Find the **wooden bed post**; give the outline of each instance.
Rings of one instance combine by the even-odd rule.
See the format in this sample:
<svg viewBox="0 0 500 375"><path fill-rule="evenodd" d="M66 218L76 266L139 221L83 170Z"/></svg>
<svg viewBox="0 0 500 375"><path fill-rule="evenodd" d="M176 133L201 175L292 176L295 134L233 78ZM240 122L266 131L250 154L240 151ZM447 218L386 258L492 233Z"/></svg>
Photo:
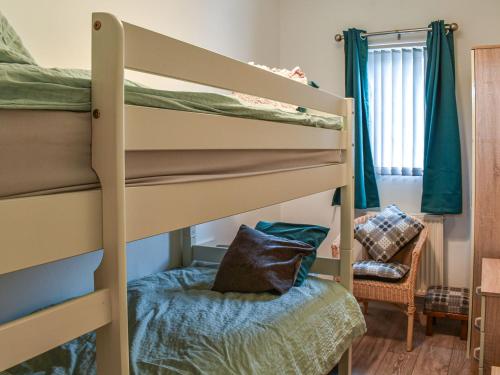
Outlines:
<svg viewBox="0 0 500 375"><path fill-rule="evenodd" d="M352 252L353 242L354 208L354 169L353 171L354 155L353 129L354 123L354 102L352 98L348 98L344 100L346 104L345 115L345 131L347 132L346 155L346 160L348 179L347 177L348 184L341 188L341 227L340 250L341 270L340 274L341 278L341 283L351 294L353 290ZM339 375L351 375L352 356L351 347L343 355L339 364Z"/></svg>
<svg viewBox="0 0 500 375"><path fill-rule="evenodd" d="M109 288L111 301L111 323L97 330L97 374L102 375L127 375L129 371L129 362L127 298L126 240L125 229L125 177L124 144L124 32L121 22L111 15L104 13L94 13L92 19L92 166L99 178L102 189L102 226L104 255L101 263L94 276L96 289Z"/></svg>
<svg viewBox="0 0 500 375"><path fill-rule="evenodd" d="M188 227L173 231L169 233L169 251L181 251L182 259L182 266L187 267L191 265L193 259L191 239L191 227Z"/></svg>

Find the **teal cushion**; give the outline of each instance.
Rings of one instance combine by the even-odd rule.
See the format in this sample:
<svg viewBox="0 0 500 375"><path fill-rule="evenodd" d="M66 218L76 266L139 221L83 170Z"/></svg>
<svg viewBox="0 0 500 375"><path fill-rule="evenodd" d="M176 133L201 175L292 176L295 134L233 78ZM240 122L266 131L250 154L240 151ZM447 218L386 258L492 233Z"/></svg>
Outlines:
<svg viewBox="0 0 500 375"><path fill-rule="evenodd" d="M21 39L0 11L0 63L15 63L36 65L36 64L32 56L22 43Z"/></svg>
<svg viewBox="0 0 500 375"><path fill-rule="evenodd" d="M329 228L315 225L303 224L295 224L280 222L271 222L259 221L256 226L255 229L267 234L292 240L297 240L308 244L314 247L313 253L303 258L294 286L301 286L307 277L308 273L316 258L317 249L326 237L329 231Z"/></svg>

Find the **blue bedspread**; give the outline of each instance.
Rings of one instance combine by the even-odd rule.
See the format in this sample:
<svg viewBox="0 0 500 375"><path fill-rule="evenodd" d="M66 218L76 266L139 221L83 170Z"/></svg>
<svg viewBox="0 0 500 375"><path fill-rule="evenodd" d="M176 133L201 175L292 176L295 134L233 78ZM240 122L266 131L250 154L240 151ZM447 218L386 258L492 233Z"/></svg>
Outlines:
<svg viewBox="0 0 500 375"><path fill-rule="evenodd" d="M332 369L354 338L364 333L366 329L364 319L356 301L342 286L335 282L309 277L303 286L293 288L285 295L224 293L210 291L217 270L210 267L189 267L155 274L129 283L128 291L131 374L236 374L284 374L324 375ZM73 374L95 374L95 334L87 334L10 370L3 374L48 374L52 375Z"/></svg>

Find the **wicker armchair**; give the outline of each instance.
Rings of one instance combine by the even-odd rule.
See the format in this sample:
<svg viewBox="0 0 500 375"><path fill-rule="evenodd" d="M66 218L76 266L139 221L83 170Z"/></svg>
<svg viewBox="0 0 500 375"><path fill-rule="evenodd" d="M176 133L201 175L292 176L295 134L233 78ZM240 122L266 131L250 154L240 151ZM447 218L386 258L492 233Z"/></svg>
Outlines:
<svg viewBox="0 0 500 375"><path fill-rule="evenodd" d="M387 302L405 306L403 312L408 316L407 339L406 347L408 352L413 350L413 330L415 310L415 292L416 280L421 254L425 246L428 231L425 227L416 238L410 242L390 260L399 262L410 266L410 270L406 276L399 282L395 283L361 279L354 279L353 288L353 295L364 304L365 312L367 311L369 299L370 300ZM356 219L354 224L363 224L371 215L366 215ZM357 260L361 260L370 259L366 250L363 249Z"/></svg>

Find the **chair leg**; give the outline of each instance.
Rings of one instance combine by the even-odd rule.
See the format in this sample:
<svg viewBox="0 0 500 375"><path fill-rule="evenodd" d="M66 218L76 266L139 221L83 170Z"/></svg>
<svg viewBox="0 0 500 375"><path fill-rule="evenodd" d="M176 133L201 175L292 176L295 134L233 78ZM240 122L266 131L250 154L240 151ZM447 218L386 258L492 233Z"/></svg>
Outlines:
<svg viewBox="0 0 500 375"><path fill-rule="evenodd" d="M367 314L368 312L368 300L364 300L362 301L363 303L364 313Z"/></svg>
<svg viewBox="0 0 500 375"><path fill-rule="evenodd" d="M409 304L407 313L408 317L407 338L406 348L409 353L413 350L413 341L414 321L414 317L416 308L415 307L413 303Z"/></svg>
<svg viewBox="0 0 500 375"><path fill-rule="evenodd" d="M433 317L430 315L426 315L426 336L432 336L433 334Z"/></svg>

